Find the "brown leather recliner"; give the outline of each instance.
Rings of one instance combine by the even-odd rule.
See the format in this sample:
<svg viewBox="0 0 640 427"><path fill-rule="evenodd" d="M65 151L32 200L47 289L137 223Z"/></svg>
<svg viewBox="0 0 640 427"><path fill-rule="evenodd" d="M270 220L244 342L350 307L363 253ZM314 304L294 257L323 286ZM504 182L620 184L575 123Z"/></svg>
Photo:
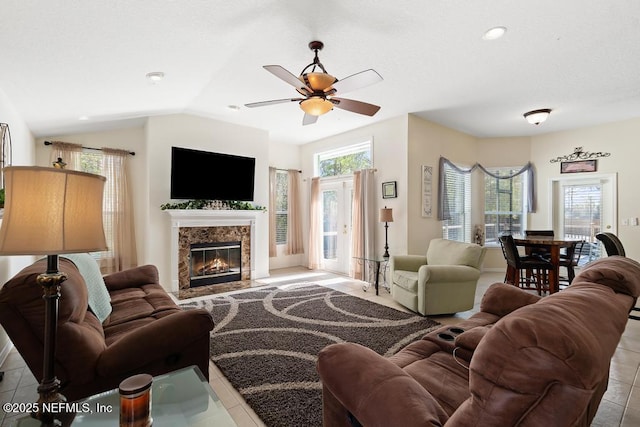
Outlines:
<svg viewBox="0 0 640 427"><path fill-rule="evenodd" d="M147 265L108 275L103 277L111 298L112 313L102 324L88 307L87 287L82 276L72 261L60 257L60 269L69 277L61 284L55 363L55 374L61 382L61 391L70 402L96 393L116 388L122 380L137 373L160 374L196 364L208 378L210 332L213 328L213 321L207 310L197 309L184 311L179 308L158 282L158 273L155 266ZM0 292L0 323L38 381L42 378L43 359L44 303L42 297L42 289L35 278L46 270L46 260L42 259L25 268L3 286Z"/></svg>
<svg viewBox="0 0 640 427"><path fill-rule="evenodd" d="M493 284L484 295L479 312L456 326L444 326L405 347L395 355L387 359L364 347L351 343L334 344L323 349L319 354L318 369L323 385L323 417L325 426L415 426L589 426L607 387L610 362L627 323L627 316L640 293L640 263L623 257L609 257L588 264L567 289L546 297L539 297L507 284Z"/></svg>

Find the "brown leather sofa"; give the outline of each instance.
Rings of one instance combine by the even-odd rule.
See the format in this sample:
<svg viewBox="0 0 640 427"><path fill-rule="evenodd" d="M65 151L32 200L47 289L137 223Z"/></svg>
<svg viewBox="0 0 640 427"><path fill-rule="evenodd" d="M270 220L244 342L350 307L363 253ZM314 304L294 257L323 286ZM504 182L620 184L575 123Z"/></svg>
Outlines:
<svg viewBox="0 0 640 427"><path fill-rule="evenodd" d="M75 264L68 259L60 258L60 270L69 276L61 286L55 364L55 374L61 382L61 392L71 401L117 387L122 380L137 373L158 375L191 365L196 365L208 377L209 355L209 334L213 327L213 320L206 310L181 310L158 282L158 273L155 266L147 265L108 275L103 278L111 298L112 313L102 324L88 307L87 287ZM36 282L37 275L46 271L46 260L42 259L27 267L6 283L0 291L0 322L33 374L39 381L42 377L43 359L44 303L42 299L42 289Z"/></svg>
<svg viewBox="0 0 640 427"><path fill-rule="evenodd" d="M640 263L623 257L609 257L588 264L566 290L542 298L510 285L492 284L483 297L480 311L456 326L443 326L410 344L388 359L364 347L351 343L334 344L323 349L319 354L318 369L323 385L323 414L325 426L497 426L589 426L607 387L610 362L627 323L627 316L640 293Z"/></svg>

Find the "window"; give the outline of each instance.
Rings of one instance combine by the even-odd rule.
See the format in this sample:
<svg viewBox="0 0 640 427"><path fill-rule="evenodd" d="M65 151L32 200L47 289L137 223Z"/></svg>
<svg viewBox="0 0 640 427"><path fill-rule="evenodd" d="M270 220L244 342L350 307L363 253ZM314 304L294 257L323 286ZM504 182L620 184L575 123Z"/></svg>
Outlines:
<svg viewBox="0 0 640 427"><path fill-rule="evenodd" d="M371 142L368 141L364 143L352 145L338 149L316 154L316 176L324 177L350 175L355 171L372 167Z"/></svg>
<svg viewBox="0 0 640 427"><path fill-rule="evenodd" d="M103 199L103 224L105 233L105 237L108 249L106 251L102 251L100 256L96 255L94 256L98 259L102 257L110 258L114 256L112 248L114 247L113 224L114 222L112 218L114 213L109 208L114 205L111 200L114 196L113 192L109 191L109 187L105 186L105 189ZM84 151L81 153L80 160L80 165L81 171L94 174L105 176L103 163L104 157L102 152L90 151Z"/></svg>
<svg viewBox="0 0 640 427"><path fill-rule="evenodd" d="M485 245L499 245L499 235L506 233L521 234L525 228L527 183L526 174L522 174L509 178L500 179L484 174L484 185L485 213L484 217L485 229ZM495 168L487 169L493 174L501 176L510 176L519 171L521 167L515 168Z"/></svg>
<svg viewBox="0 0 640 427"><path fill-rule="evenodd" d="M276 206L275 210L276 222L276 245L283 245L287 243L288 211L288 173L285 171L276 170L276 200L275 204Z"/></svg>
<svg viewBox="0 0 640 427"><path fill-rule="evenodd" d="M444 167L445 175L444 179L450 219L443 220L443 238L446 239L467 242L471 242L471 174L458 172L446 163Z"/></svg>

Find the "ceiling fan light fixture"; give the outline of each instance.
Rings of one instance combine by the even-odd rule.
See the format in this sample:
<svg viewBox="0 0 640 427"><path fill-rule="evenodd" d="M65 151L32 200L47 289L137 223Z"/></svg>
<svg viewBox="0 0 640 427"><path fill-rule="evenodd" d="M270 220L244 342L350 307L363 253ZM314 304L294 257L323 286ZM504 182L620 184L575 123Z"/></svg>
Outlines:
<svg viewBox="0 0 640 427"><path fill-rule="evenodd" d="M546 121L550 114L551 109L537 109L539 110L534 110L524 113L523 116L530 124L538 125Z"/></svg>
<svg viewBox="0 0 640 427"><path fill-rule="evenodd" d="M319 116L324 114L330 111L333 107L333 103L328 100L318 96L314 96L300 102L300 106L303 111L307 114L315 116Z"/></svg>
<svg viewBox="0 0 640 427"><path fill-rule="evenodd" d="M327 73L315 72L306 73L300 76L300 80L304 83L315 92L320 92L329 90L331 86L337 79L333 76Z"/></svg>

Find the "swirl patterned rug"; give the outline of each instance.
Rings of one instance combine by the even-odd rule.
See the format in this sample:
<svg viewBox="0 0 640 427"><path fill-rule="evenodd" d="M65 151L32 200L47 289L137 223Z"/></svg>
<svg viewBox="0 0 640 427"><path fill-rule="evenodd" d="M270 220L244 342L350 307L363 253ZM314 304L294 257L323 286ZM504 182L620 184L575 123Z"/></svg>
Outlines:
<svg viewBox="0 0 640 427"><path fill-rule="evenodd" d="M410 342L419 338L439 323L429 319L406 313L325 287L306 283L280 289L271 287L183 304L183 309L204 308L212 313L215 323L211 344L211 359L268 427L322 426L321 385L315 366L317 353L328 344L347 341L359 343L387 356L393 354Z"/></svg>

